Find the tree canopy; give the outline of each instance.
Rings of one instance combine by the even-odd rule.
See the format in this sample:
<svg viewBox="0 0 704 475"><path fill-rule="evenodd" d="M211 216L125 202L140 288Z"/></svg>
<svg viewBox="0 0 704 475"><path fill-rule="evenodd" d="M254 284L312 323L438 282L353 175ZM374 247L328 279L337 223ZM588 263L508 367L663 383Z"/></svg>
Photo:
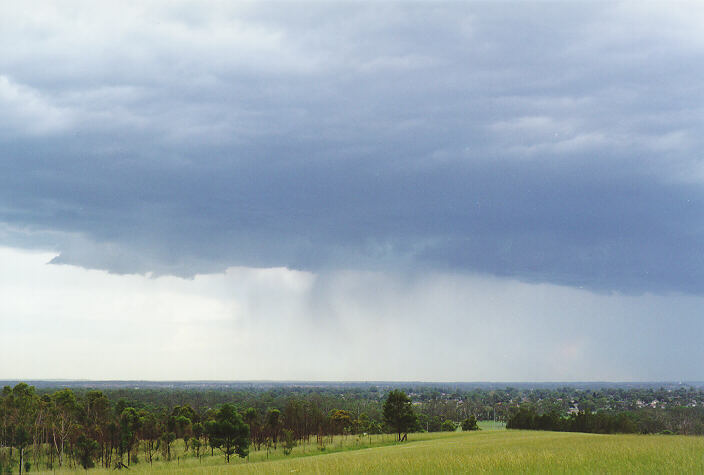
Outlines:
<svg viewBox="0 0 704 475"><path fill-rule="evenodd" d="M383 406L383 415L384 421L398 436L398 440L401 440L401 434L411 431L417 426L417 417L413 410L410 398L403 392L399 390L391 390Z"/></svg>
<svg viewBox="0 0 704 475"><path fill-rule="evenodd" d="M211 445L220 449L225 454L227 462L229 463L231 455L236 454L241 457L246 457L249 451L250 439L250 433L249 426L245 423L234 405L230 404L224 404L217 412L214 420L207 425L207 431L211 441Z"/></svg>
<svg viewBox="0 0 704 475"><path fill-rule="evenodd" d="M463 421L461 427L462 427L462 431L470 431L479 430L479 429L475 415L471 415Z"/></svg>

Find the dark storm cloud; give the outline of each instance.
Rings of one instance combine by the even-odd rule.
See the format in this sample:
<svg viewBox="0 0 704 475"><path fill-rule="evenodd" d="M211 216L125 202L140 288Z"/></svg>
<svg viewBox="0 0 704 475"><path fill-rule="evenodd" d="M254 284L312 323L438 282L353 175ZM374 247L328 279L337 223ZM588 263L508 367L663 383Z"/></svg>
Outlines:
<svg viewBox="0 0 704 475"><path fill-rule="evenodd" d="M350 268L452 269L616 291L704 291L702 170L700 166L704 37L699 31L702 9L614 4L356 4L243 6L205 9L183 3L179 8L77 8L76 19L63 11L32 20L30 13L6 8L0 52L0 221L6 222L5 242L56 247L62 254L56 261L120 272L193 273L220 270L232 265L287 266L303 269Z"/></svg>

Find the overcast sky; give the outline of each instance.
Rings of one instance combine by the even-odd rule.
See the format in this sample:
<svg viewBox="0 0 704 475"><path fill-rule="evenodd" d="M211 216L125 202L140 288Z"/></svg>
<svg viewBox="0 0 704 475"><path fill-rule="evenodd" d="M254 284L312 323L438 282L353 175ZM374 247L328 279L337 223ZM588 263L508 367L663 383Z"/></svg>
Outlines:
<svg viewBox="0 0 704 475"><path fill-rule="evenodd" d="M376 3L30 2L0 2L0 378L435 380L704 380L704 48L704 6L698 3L606 2Z"/></svg>

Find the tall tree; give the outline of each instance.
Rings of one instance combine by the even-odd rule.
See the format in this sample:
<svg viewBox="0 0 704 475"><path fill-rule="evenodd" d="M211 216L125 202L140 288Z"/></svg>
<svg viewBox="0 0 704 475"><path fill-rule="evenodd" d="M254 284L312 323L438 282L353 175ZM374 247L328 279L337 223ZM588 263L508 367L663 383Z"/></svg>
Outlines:
<svg viewBox="0 0 704 475"><path fill-rule="evenodd" d="M341 434L345 432L345 429L349 429L352 424L352 419L351 414L349 411L337 409L332 411L330 415L332 426L334 433Z"/></svg>
<svg viewBox="0 0 704 475"><path fill-rule="evenodd" d="M13 445L19 452L19 473L22 474L22 470L24 462L24 453L25 449L29 444L31 440L30 434L27 431L23 426L19 426L14 434Z"/></svg>
<svg viewBox="0 0 704 475"><path fill-rule="evenodd" d="M230 404L224 404L217 412L214 421L209 422L206 426L212 446L219 448L225 454L228 464L231 455L236 454L241 457L246 457L249 451L250 439L250 431L248 426L237 411L234 405Z"/></svg>
<svg viewBox="0 0 704 475"><path fill-rule="evenodd" d="M260 419L258 411L255 408L251 407L245 411L244 416L244 421L250 428L250 434L252 442L255 445L259 448L261 444L261 426Z"/></svg>
<svg viewBox="0 0 704 475"><path fill-rule="evenodd" d="M398 435L397 439L401 441L401 434L406 433L414 429L417 424L417 417L414 412L412 407L410 398L403 392L399 390L392 390L388 395L383 407L383 414L384 422Z"/></svg>
<svg viewBox="0 0 704 475"><path fill-rule="evenodd" d="M54 405L52 413L52 435L54 446L59 458L59 467L63 466L64 460L65 444L71 435L75 425L78 409L78 403L74 394L70 389L65 389L52 394L52 400Z"/></svg>
<svg viewBox="0 0 704 475"><path fill-rule="evenodd" d="M121 433L120 446L120 454L127 452L127 464L130 465L131 459L131 454L137 440L139 429L142 421L139 415L135 409L131 407L127 407L123 411L120 417L120 429Z"/></svg>
<svg viewBox="0 0 704 475"><path fill-rule="evenodd" d="M87 437L95 440L99 443L100 456L106 463L108 460L107 451L109 446L108 425L111 418L111 412L110 403L107 397L100 391L88 391L85 396L82 407L83 411L82 423L84 426Z"/></svg>
<svg viewBox="0 0 704 475"><path fill-rule="evenodd" d="M83 433L78 438L75 447L76 454L80 464L86 471L94 466L94 459L100 448L98 442L85 436Z"/></svg>
<svg viewBox="0 0 704 475"><path fill-rule="evenodd" d="M176 433L168 431L168 429L162 433L160 440L161 444L161 448L163 456L167 458L167 460L171 460L171 453L170 451L171 445L176 439Z"/></svg>
<svg viewBox="0 0 704 475"><path fill-rule="evenodd" d="M267 415L267 424L269 433L274 445L274 449L276 449L279 431L280 431L282 422L281 419L281 412L277 409L270 409Z"/></svg>
<svg viewBox="0 0 704 475"><path fill-rule="evenodd" d="M138 438L144 441L144 449L145 455L151 466L153 458L154 453L157 448L157 443L161 435L161 433L156 415L143 410L140 413L140 420L139 425Z"/></svg>

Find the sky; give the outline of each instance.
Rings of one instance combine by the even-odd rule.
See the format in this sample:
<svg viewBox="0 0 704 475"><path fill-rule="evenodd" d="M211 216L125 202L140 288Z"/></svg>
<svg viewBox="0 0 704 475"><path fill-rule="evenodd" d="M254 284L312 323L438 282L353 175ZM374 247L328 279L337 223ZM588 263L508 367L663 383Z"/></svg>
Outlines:
<svg viewBox="0 0 704 475"><path fill-rule="evenodd" d="M704 161L702 157L704 114L704 6L698 3L607 2L150 2L0 2L0 378L292 380L579 381L704 380Z"/></svg>

